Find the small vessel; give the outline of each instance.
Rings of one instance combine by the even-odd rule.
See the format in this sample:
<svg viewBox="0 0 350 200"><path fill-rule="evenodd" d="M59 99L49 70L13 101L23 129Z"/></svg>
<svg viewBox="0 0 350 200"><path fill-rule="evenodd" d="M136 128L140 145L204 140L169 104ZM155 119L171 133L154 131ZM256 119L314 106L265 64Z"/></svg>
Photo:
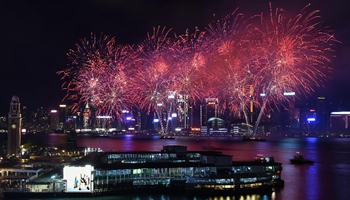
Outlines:
<svg viewBox="0 0 350 200"><path fill-rule="evenodd" d="M162 139L169 139L174 140L176 138L174 137L163 135L159 138Z"/></svg>
<svg viewBox="0 0 350 200"><path fill-rule="evenodd" d="M314 164L314 161L309 159L304 158L303 154L302 156L298 151L295 156L294 154L294 157L291 159L290 160L292 164Z"/></svg>
<svg viewBox="0 0 350 200"><path fill-rule="evenodd" d="M248 137L244 136L242 140L245 141L266 141L266 139L258 137Z"/></svg>
<svg viewBox="0 0 350 200"><path fill-rule="evenodd" d="M109 138L110 136L107 134L100 133L102 134L98 134L97 137Z"/></svg>
<svg viewBox="0 0 350 200"><path fill-rule="evenodd" d="M63 129L59 128L58 128L54 130L54 133L56 133L59 134L57 133L64 134L65 132Z"/></svg>

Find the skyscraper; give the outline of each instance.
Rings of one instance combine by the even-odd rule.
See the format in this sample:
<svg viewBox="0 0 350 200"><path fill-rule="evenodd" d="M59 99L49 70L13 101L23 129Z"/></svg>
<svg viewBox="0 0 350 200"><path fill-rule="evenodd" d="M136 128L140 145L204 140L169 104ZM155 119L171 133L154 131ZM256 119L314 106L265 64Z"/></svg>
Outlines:
<svg viewBox="0 0 350 200"><path fill-rule="evenodd" d="M83 128L86 129L90 128L90 108L88 104L89 103L87 103L84 110L83 117Z"/></svg>
<svg viewBox="0 0 350 200"><path fill-rule="evenodd" d="M328 130L330 122L330 113L328 109L327 104L326 97L322 96L318 96L320 97L317 97L316 110L316 118L317 116L316 126L318 133L322 135L328 132Z"/></svg>
<svg viewBox="0 0 350 200"><path fill-rule="evenodd" d="M10 110L8 116L8 139L7 150L7 154L14 155L18 157L20 152L21 138L21 130L22 122L19 98L17 96L13 96L11 101L10 104Z"/></svg>
<svg viewBox="0 0 350 200"><path fill-rule="evenodd" d="M56 110L51 110L50 113L50 130L53 131L57 130L58 129L62 127L59 127L59 112Z"/></svg>
<svg viewBox="0 0 350 200"><path fill-rule="evenodd" d="M60 103L58 112L59 118L59 128L63 129L67 128L65 126L66 123L68 110L67 109L67 105L63 104L61 104Z"/></svg>

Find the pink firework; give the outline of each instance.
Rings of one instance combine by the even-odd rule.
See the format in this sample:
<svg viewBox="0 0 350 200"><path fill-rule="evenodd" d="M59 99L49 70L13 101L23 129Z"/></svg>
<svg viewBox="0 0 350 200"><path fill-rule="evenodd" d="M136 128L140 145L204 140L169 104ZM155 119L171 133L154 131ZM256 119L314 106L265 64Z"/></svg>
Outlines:
<svg viewBox="0 0 350 200"><path fill-rule="evenodd" d="M334 45L337 42L331 31L321 25L320 21L319 10L308 12L309 4L296 15L289 15L284 9L276 8L274 12L270 3L270 15L265 17L262 13L259 17L261 24L251 27L251 34L252 50L255 54L253 59L258 63L254 72L260 79L262 90L275 100L278 101L285 99L283 92L293 92L306 95L314 91L314 87L322 86L322 82L327 78L331 68L328 64L330 63Z"/></svg>
<svg viewBox="0 0 350 200"><path fill-rule="evenodd" d="M195 26L195 31L191 34L187 29L185 35L180 35L177 39L176 46L177 44L176 54L178 54L178 59L176 65L176 70L174 70L175 80L174 88L173 90L177 92L178 95L185 96L189 101L189 102L194 104L197 100L202 101L206 97L209 90L204 87L205 83L205 66L207 62L207 48L208 48L205 35L205 32L201 31Z"/></svg>
<svg viewBox="0 0 350 200"><path fill-rule="evenodd" d="M124 109L131 110L135 107L148 112L156 112L161 122L166 121L173 108L180 108L176 101L177 97L185 98L191 105L206 98L218 98L221 111L229 110L236 114L244 114L247 121L247 109L254 106L262 108L256 123L255 132L266 106L272 107L285 100L284 92L294 92L298 95L302 94L307 95L313 92L315 87L321 86L331 69L328 65L330 63L334 47L337 42L331 31L320 23L319 11L308 12L309 5L295 15L289 15L285 10L278 8L273 10L270 3L270 11L268 17L262 14L245 20L244 15L235 11L208 26L205 32L200 30L196 27L192 34L187 30L185 34L174 37L170 36L172 29L158 27L153 30L135 51L129 46L117 45L113 37L101 35L98 37L92 33L89 39L84 38L77 44L75 50L69 50L68 57L71 63L67 69L58 72L64 81L62 88L68 92L65 99L74 101L73 110L77 111L88 104L95 109L97 115L110 115L119 117ZM259 93L265 93L265 97L262 103L258 103Z"/></svg>
<svg viewBox="0 0 350 200"><path fill-rule="evenodd" d="M167 116L162 114L168 109L171 109L175 102L171 99L168 98L169 94L175 92L173 87L175 79L175 73L177 57L174 51L174 40L168 36L171 30L171 29L162 28L158 27L153 29L153 34L149 34L145 41L138 47L139 57L138 67L137 70L131 78L132 82L132 89L130 92L134 95L133 99L140 109L145 110L149 113L152 111L156 112L159 119L160 119L162 131L166 131L163 126L163 120L167 121Z"/></svg>
<svg viewBox="0 0 350 200"><path fill-rule="evenodd" d="M156 104L161 104L165 105L166 97L173 79L172 72L175 60L173 56L173 41L168 36L171 29L162 28L158 27L153 29L153 35L148 34L147 38L138 48L139 55L137 67L133 77L131 77L133 86L132 91L134 95L135 104L137 104L141 109L145 109L149 112L158 106Z"/></svg>
<svg viewBox="0 0 350 200"><path fill-rule="evenodd" d="M320 21L319 10L308 12L309 5L302 9L301 12L295 15L289 15L284 9L276 8L274 12L270 3L270 15L265 17L262 13L258 18L260 22L258 25L250 27L252 60L256 64L253 72L259 80L260 90L265 93L264 99L260 113L258 117L255 129L256 130L266 105L269 104L270 106L279 104L283 100L289 101L292 98L284 96L284 92L294 92L298 95L302 94L307 95L314 91L314 87L319 87L326 78L331 69L329 65L334 45L337 41L334 37L331 31L321 25Z"/></svg>
<svg viewBox="0 0 350 200"><path fill-rule="evenodd" d="M249 54L249 48L247 47L245 27L246 23L243 14L239 13L238 14L236 9L234 12L226 16L214 23L209 25L207 29L208 33L211 48L210 58L211 62L207 65L207 69L212 85L213 96L219 98L219 104L222 112L228 108L233 114L239 115L243 112L247 121L246 112L251 104L256 103L255 99L254 90L256 84L254 76L250 71Z"/></svg>
<svg viewBox="0 0 350 200"><path fill-rule="evenodd" d="M126 91L128 86L125 73L128 73L128 65L132 62L134 54L131 47L127 46L116 45L113 38L101 35L100 39L96 39L96 35L91 34L91 40L83 39L80 44L77 44L77 51L70 50L68 56L71 61L71 67L58 73L63 75L62 79L68 80L64 84L67 94L65 98L68 100L72 100L75 102L72 106L72 111L77 111L86 104L95 107L97 115L108 115L114 117L119 117L122 110L127 108L131 105Z"/></svg>

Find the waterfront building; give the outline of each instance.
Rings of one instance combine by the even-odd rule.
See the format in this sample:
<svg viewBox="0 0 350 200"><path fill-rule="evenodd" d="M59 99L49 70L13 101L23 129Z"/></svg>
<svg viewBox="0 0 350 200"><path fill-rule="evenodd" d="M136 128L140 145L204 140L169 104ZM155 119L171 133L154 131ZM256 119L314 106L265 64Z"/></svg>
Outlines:
<svg viewBox="0 0 350 200"><path fill-rule="evenodd" d="M140 124L140 130L143 131L148 131L152 126L152 121L147 113L148 112L142 111L140 111L141 116L140 117L138 120L138 121Z"/></svg>
<svg viewBox="0 0 350 200"><path fill-rule="evenodd" d="M90 118L91 114L90 112L90 108L88 104L89 103L87 103L84 109L83 116L83 129L88 129L92 128L90 126Z"/></svg>
<svg viewBox="0 0 350 200"><path fill-rule="evenodd" d="M200 105L200 120L201 132L205 133L209 133L210 128L213 128L211 129L216 130L218 127L214 125L211 125L211 127L209 127L208 120L212 118L217 118L218 116L218 98L205 98L205 103L204 105Z"/></svg>
<svg viewBox="0 0 350 200"><path fill-rule="evenodd" d="M21 139L22 122L20 104L19 98L17 96L13 96L10 103L10 110L8 116L8 139L7 150L7 154L12 155L18 157L20 153Z"/></svg>
<svg viewBox="0 0 350 200"><path fill-rule="evenodd" d="M64 129L65 129L65 126L67 118L68 112L67 105L65 104L61 104L60 103L58 112L59 118L59 128Z"/></svg>
<svg viewBox="0 0 350 200"><path fill-rule="evenodd" d="M50 113L50 130L53 131L57 130L59 127L60 129L59 124L59 114L58 110L51 110Z"/></svg>
<svg viewBox="0 0 350 200"><path fill-rule="evenodd" d="M31 118L30 122L28 126L28 131L31 132L48 132L49 130L49 110L44 107L40 107L33 112L31 114Z"/></svg>
<svg viewBox="0 0 350 200"><path fill-rule="evenodd" d="M275 187L283 187L283 180L281 179L282 163L275 162L273 158L268 158L258 157L249 161L233 161L231 155L226 155L221 152L215 151L188 151L186 146L175 146L163 146L163 150L157 151L108 152L92 151L81 159L64 166L61 174L56 174L55 177L62 177L62 179L54 179L50 176L46 176L47 180L40 182L35 179L31 182L27 183L26 193L22 194L28 196L33 195L52 195L64 196L77 194L82 195L117 194L124 191L154 190L155 192L161 190L179 190L183 191L201 188L213 189L226 188L230 192L240 191L242 189L247 192L260 188L265 189ZM38 193L37 189L41 187L42 183L46 183L47 187ZM15 195L12 193L7 193L4 195ZM21 194L14 194L20 196Z"/></svg>
<svg viewBox="0 0 350 200"><path fill-rule="evenodd" d="M349 127L350 123L349 117L350 119L350 111L339 111L335 112L331 112L330 117L330 134L331 136L350 137L350 131Z"/></svg>
<svg viewBox="0 0 350 200"><path fill-rule="evenodd" d="M26 187L26 183L36 178L43 173L43 168L34 167L26 166L7 166L4 164L0 164L0 182L2 186L0 189L0 191L3 190L12 190L21 191Z"/></svg>
<svg viewBox="0 0 350 200"><path fill-rule="evenodd" d="M316 124L316 128L320 136L328 132L329 128L330 120L330 113L328 108L327 105L326 97L322 96L318 96L320 97L317 97L316 108L316 115L317 119Z"/></svg>

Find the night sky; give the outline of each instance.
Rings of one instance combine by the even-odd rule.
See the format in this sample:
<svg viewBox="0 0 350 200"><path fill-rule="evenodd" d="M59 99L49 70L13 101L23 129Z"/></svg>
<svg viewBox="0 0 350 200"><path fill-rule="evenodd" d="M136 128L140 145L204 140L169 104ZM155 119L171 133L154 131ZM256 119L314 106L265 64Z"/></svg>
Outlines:
<svg viewBox="0 0 350 200"><path fill-rule="evenodd" d="M325 83L325 88L319 89L314 95L324 95L333 101L350 101L350 72L349 68L350 62L350 14L346 0L277 0L273 1L263 0L145 0L63 0L23 1L13 0L2 2L0 9L1 68L0 77L0 116L8 114L10 100L13 95L19 96L22 105L26 105L30 109L35 109L41 106L49 108L56 108L66 94L61 88L62 82L56 72L67 68L68 60L66 54L69 49L75 49L75 45L81 38L88 37L91 32L98 34L102 33L114 36L118 44L132 44L136 45L146 38L147 32L152 32L152 27L163 26L173 28L174 32L181 34L185 32L186 28L192 29L197 26L200 30L204 30L210 22L237 9L247 16L265 11L269 8L268 2L272 2L272 6L285 8L288 12L299 11L310 2L313 10L319 9L325 25L329 25L335 32L336 38L341 41L336 50L336 56L331 65L334 69L331 79Z"/></svg>

